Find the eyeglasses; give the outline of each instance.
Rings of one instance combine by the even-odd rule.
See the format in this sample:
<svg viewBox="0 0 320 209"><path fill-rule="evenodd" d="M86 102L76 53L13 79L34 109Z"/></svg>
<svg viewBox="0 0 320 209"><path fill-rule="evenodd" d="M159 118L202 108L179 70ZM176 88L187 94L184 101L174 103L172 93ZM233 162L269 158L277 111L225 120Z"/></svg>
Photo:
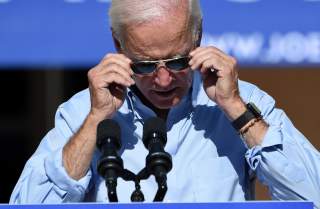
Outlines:
<svg viewBox="0 0 320 209"><path fill-rule="evenodd" d="M162 63L166 66L165 67L171 70L175 71L179 71L189 67L189 63L188 65L190 58L187 56L182 56L184 57L179 57L168 59L161 60L147 61L143 61L133 62L131 65L131 67L134 73L139 74L149 74L153 72L157 69L159 64Z"/></svg>

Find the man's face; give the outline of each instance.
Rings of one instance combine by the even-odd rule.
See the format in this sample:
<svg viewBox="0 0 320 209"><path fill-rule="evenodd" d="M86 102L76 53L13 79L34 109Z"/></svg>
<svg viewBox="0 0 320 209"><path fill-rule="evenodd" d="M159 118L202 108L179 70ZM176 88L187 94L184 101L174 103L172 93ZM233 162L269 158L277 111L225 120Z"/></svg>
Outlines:
<svg viewBox="0 0 320 209"><path fill-rule="evenodd" d="M188 29L187 20L185 13L177 12L177 15L173 15L160 20L133 26L128 28L124 41L125 43L125 54L135 61L148 60L158 60L172 58L176 56L187 56L192 49L193 45L191 35ZM167 109L179 103L184 95L188 92L192 82L192 72L188 67L180 71L174 71L167 68L161 61L157 66L156 70L152 73L146 74L135 74L135 78L136 85L141 92L156 108L163 109Z"/></svg>

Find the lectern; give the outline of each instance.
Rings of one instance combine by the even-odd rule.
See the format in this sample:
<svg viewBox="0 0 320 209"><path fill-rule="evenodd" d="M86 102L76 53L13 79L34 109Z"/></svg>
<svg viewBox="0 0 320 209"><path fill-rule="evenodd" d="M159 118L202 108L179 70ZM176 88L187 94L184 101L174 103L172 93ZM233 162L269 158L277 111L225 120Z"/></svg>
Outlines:
<svg viewBox="0 0 320 209"><path fill-rule="evenodd" d="M208 203L130 203L126 204L118 203L107 203L103 204L99 203L90 203L68 204L41 204L35 205L31 204L21 205L12 205L4 204L0 205L0 209L313 209L313 203L301 201L302 202L287 202L269 201L267 202L254 201L250 202L230 202Z"/></svg>

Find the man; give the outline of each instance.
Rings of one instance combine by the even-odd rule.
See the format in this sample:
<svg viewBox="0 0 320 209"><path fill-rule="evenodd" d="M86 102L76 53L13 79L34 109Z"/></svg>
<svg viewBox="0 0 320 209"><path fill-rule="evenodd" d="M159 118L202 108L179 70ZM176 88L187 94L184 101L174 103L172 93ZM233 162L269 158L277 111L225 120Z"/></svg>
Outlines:
<svg viewBox="0 0 320 209"><path fill-rule="evenodd" d="M238 80L236 60L213 46L199 47L201 36L201 12L197 0L121 0L114 0L111 5L110 16L114 42L118 53L106 55L99 64L88 72L89 89L79 93L58 108L55 126L44 138L35 153L27 163L11 197L10 203L48 203L89 201L108 202L105 181L96 173L97 160L101 154L96 149L96 132L98 123L107 118L117 121L121 125L122 145L120 153L126 168L136 173L144 167L147 151L141 141L143 122L150 117L157 116L166 120L168 132L168 141L165 149L172 155L173 168L168 175L168 191L163 201L183 202L220 201L242 201L252 198L250 191L250 178L255 172L260 181L268 186L274 199L285 200L311 200L320 209L320 164L320 156L317 150L297 131L284 113L274 107L275 103L273 99L254 85ZM120 202L130 202L130 197L135 185L118 178L118 196ZM152 201L157 187L153 178L140 182L146 201ZM256 104L262 113L261 119L259 112L247 105L250 101Z"/></svg>

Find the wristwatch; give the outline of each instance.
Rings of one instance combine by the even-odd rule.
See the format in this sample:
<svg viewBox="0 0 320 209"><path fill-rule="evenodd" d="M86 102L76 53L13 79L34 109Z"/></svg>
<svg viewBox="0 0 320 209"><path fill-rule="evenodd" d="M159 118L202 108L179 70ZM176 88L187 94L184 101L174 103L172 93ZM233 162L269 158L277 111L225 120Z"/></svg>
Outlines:
<svg viewBox="0 0 320 209"><path fill-rule="evenodd" d="M232 122L233 127L238 131L239 131L250 121L255 118L257 119L261 119L262 117L261 112L254 103L251 102L246 105L247 110L245 112Z"/></svg>

